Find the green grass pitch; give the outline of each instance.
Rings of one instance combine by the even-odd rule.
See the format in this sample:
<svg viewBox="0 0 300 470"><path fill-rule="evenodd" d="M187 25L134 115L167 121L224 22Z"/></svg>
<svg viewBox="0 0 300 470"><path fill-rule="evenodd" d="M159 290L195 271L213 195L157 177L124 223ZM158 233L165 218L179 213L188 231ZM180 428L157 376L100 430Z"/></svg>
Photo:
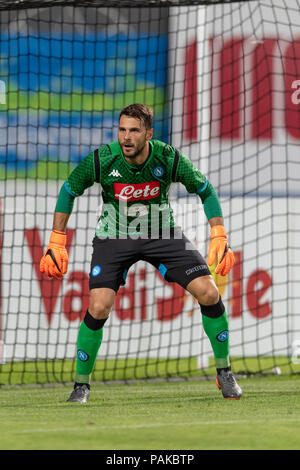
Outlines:
<svg viewBox="0 0 300 470"><path fill-rule="evenodd" d="M265 450L300 449L299 429L300 421L300 375L245 378L239 380L244 392L242 400L224 400L213 380L203 380L160 382L139 382L121 385L113 384L93 384L89 402L85 404L67 403L66 400L71 390L72 386L24 387L1 387L0 392L0 426L2 430L0 442L0 450L177 450L250 450Z"/></svg>

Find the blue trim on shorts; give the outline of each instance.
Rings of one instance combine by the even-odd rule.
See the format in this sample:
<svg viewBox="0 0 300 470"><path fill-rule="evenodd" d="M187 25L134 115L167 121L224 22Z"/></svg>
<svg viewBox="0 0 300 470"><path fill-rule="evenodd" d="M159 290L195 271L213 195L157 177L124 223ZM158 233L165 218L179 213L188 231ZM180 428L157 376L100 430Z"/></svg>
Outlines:
<svg viewBox="0 0 300 470"><path fill-rule="evenodd" d="M122 280L121 285L125 285L126 284L127 272L128 274L128 269L125 269L123 273L123 282Z"/></svg>
<svg viewBox="0 0 300 470"><path fill-rule="evenodd" d="M165 273L166 275L167 270L166 266L161 263L158 268L159 271L163 278L165 278Z"/></svg>

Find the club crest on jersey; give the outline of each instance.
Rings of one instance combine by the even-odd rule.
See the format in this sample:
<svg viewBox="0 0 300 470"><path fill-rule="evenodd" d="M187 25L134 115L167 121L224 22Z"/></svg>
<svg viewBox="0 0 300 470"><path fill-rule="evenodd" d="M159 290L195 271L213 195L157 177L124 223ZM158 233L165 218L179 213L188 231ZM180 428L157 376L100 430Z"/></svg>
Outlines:
<svg viewBox="0 0 300 470"><path fill-rule="evenodd" d="M158 178L164 177L163 176L165 172L165 170L163 166L156 166L153 170L153 175Z"/></svg>
<svg viewBox="0 0 300 470"><path fill-rule="evenodd" d="M122 177L122 176L117 169L113 169L109 175L108 176L118 177Z"/></svg>
<svg viewBox="0 0 300 470"><path fill-rule="evenodd" d="M120 183L114 183L114 190L115 198L120 200L127 201L133 201L146 200L154 198L160 195L160 183L156 181L147 183L128 184Z"/></svg>

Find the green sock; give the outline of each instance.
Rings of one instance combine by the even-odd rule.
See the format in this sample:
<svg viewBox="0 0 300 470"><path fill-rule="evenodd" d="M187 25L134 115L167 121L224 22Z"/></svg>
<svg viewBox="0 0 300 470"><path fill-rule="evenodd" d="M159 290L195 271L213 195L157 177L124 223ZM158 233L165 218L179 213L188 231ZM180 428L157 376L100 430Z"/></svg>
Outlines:
<svg viewBox="0 0 300 470"><path fill-rule="evenodd" d="M98 352L102 341L103 333L103 328L95 330L89 328L83 320L80 326L77 342L77 352L76 371L75 382L82 383L90 383L91 376L94 368Z"/></svg>
<svg viewBox="0 0 300 470"><path fill-rule="evenodd" d="M229 341L228 322L226 310L222 315L216 318L212 318L202 314L203 328L209 339L211 344L215 359L216 368L224 368L229 367L230 363L229 358Z"/></svg>

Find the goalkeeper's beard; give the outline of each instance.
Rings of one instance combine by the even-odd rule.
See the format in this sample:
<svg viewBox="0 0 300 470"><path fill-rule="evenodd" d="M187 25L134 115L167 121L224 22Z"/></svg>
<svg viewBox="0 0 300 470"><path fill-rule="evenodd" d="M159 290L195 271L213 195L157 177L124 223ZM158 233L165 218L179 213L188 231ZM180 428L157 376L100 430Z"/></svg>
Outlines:
<svg viewBox="0 0 300 470"><path fill-rule="evenodd" d="M147 141L145 141L140 147L136 147L136 149L133 155L127 155L125 150L124 152L124 150L125 144L122 145L123 154L128 158L133 159L137 158L142 153L145 148ZM135 146L131 147L134 148L134 147Z"/></svg>

